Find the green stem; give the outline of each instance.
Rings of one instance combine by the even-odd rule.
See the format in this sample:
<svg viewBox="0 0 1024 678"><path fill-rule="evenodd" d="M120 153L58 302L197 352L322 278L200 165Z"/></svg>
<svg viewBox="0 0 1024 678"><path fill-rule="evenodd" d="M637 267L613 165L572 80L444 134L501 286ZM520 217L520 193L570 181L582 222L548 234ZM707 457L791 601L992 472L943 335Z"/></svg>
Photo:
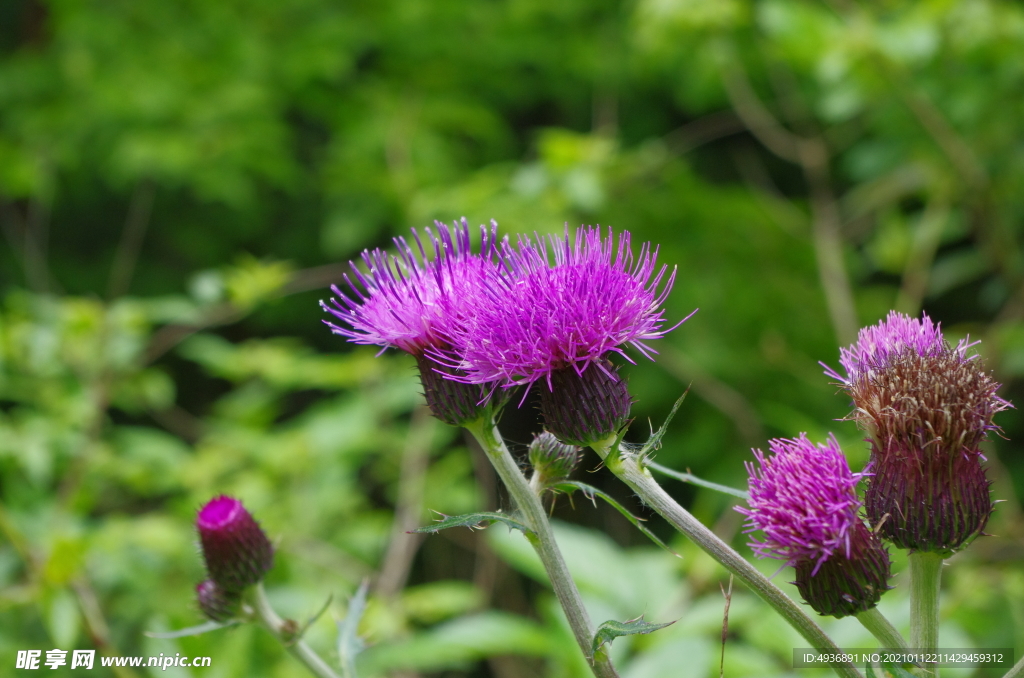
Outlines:
<svg viewBox="0 0 1024 678"><path fill-rule="evenodd" d="M702 479L689 473L680 472L665 466L650 461L646 464L650 468L663 474L679 480L685 482L703 487L734 496L741 499L748 500L749 496L748 492Z"/></svg>
<svg viewBox="0 0 1024 678"><path fill-rule="evenodd" d="M480 444L515 502L532 534L527 536L537 553L548 575L555 593L565 613L577 642L597 678L619 678L604 646L595 654L592 650L594 631L587 612L566 564L559 550L538 493L533 490L508 450L491 416L487 416L464 425Z"/></svg>
<svg viewBox="0 0 1024 678"><path fill-rule="evenodd" d="M284 646L286 650L302 663L313 674L319 678L340 678L322 658L300 638L295 638L294 622L289 622L281 618L273 609L267 599L262 583L252 588L250 599L255 616Z"/></svg>
<svg viewBox="0 0 1024 678"><path fill-rule="evenodd" d="M907 642L899 632L879 610L877 606L856 615L857 620L880 642L882 647L888 649L900 649L909 647Z"/></svg>
<svg viewBox="0 0 1024 678"><path fill-rule="evenodd" d="M938 650L939 597L941 574L943 559L938 553L916 552L909 555L911 583L911 637L910 642L912 647L929 651ZM929 675L934 678L938 678L938 669L934 666Z"/></svg>
<svg viewBox="0 0 1024 678"><path fill-rule="evenodd" d="M1023 655L1019 661L1005 674L1003 678L1021 678L1024 674L1024 657Z"/></svg>
<svg viewBox="0 0 1024 678"><path fill-rule="evenodd" d="M633 455L623 452L609 454L615 445L614 438L591 445L612 472L623 481L647 504L729 571L747 584L755 593L772 607L816 649L827 652L840 653L840 649L801 608L740 555L675 501L656 481L648 470L642 467ZM846 678L863 678L853 663L836 663L831 666L837 674Z"/></svg>

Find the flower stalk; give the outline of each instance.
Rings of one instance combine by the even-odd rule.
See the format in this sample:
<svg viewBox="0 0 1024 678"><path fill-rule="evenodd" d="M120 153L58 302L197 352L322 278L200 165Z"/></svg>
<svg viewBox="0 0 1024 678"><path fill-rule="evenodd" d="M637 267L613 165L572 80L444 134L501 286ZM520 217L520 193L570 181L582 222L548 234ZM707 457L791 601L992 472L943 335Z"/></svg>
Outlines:
<svg viewBox="0 0 1024 678"><path fill-rule="evenodd" d="M855 615L858 620L881 644L883 648L896 649L908 648L908 644L906 640L884 615L883 616L876 606Z"/></svg>
<svg viewBox="0 0 1024 678"><path fill-rule="evenodd" d="M929 650L938 649L939 595L943 558L941 554L922 552L916 552L909 555L911 583L911 647ZM931 676L938 678L938 668L933 666Z"/></svg>
<svg viewBox="0 0 1024 678"><path fill-rule="evenodd" d="M611 471L624 482L647 504L729 571L747 584L751 590L774 609L816 649L827 652L841 653L840 649L798 605L733 549L680 505L660 486L647 469L641 466L635 456L620 450L615 438L591 445ZM833 671L845 678L863 678L853 663L832 664Z"/></svg>
<svg viewBox="0 0 1024 678"><path fill-rule="evenodd" d="M488 412L485 416L464 425L481 446L522 514L522 518L533 533L526 536L539 556L551 582L554 591L565 613L574 636L597 678L617 678L617 673L604 647L599 648L595 654L592 650L594 631L586 609L556 542L538 493L532 488L508 450L494 422L493 413Z"/></svg>
<svg viewBox="0 0 1024 678"><path fill-rule="evenodd" d="M297 629L295 623L289 620L282 619L271 606L266 596L262 583L250 588L248 598L253 616L279 640L288 652L305 666L311 673L319 678L341 678L305 641L296 635Z"/></svg>

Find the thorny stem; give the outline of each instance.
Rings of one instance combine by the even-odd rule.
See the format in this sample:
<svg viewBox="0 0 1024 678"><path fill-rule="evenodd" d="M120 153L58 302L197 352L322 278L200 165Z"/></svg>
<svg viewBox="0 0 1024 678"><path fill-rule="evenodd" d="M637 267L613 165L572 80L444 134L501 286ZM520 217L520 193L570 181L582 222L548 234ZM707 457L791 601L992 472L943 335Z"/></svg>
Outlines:
<svg viewBox="0 0 1024 678"><path fill-rule="evenodd" d="M288 652L302 663L313 674L319 678L340 678L328 664L311 648L300 638L295 637L297 630L293 622L282 619L271 606L266 596L262 583L252 587L250 601L255 617L279 640Z"/></svg>
<svg viewBox="0 0 1024 678"><path fill-rule="evenodd" d="M772 607L816 649L832 653L841 653L840 649L802 609L739 554L681 506L659 485L648 470L640 465L635 455L616 449L616 440L612 438L591 445L613 473L622 480L647 504L733 574L746 583L751 590ZM845 678L863 678L852 662L831 664L834 671Z"/></svg>
<svg viewBox="0 0 1024 678"><path fill-rule="evenodd" d="M619 678L617 673L603 646L595 654L592 650L594 631L587 612L566 564L559 550L539 496L531 487L508 450L495 424L492 416L488 415L464 426L476 438L508 490L522 514L521 518L532 531L526 536L538 554L547 573L555 593L565 613L577 642L597 678Z"/></svg>

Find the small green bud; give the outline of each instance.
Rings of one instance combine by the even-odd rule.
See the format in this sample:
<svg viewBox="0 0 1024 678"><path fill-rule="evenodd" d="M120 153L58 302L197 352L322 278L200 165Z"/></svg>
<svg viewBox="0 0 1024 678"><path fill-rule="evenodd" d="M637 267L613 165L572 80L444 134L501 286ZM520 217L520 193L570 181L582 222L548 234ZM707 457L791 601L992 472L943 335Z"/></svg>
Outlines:
<svg viewBox="0 0 1024 678"><path fill-rule="evenodd" d="M568 478L574 469L578 461L579 447L562 443L552 433L545 431L535 437L529 448L529 460L541 487L548 487Z"/></svg>

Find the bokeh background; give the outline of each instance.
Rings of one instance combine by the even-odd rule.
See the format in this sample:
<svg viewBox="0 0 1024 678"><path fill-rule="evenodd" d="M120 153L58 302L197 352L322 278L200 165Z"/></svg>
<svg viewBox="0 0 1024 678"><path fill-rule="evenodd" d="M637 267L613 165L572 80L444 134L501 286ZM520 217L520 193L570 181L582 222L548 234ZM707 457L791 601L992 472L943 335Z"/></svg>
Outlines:
<svg viewBox="0 0 1024 678"><path fill-rule="evenodd" d="M405 532L445 514L509 507L492 473L463 435L424 413L411 360L354 347L329 334L317 305L360 251L437 220L499 221L503 233L560 233L566 225L601 224L660 245L660 260L679 271L667 316L701 311L659 344L657 361L624 367L637 401L631 439L642 440L687 387L691 388L656 460L721 483L744 485L743 461L774 436L837 434L856 469L866 461L867 448L819 361L836 366L839 348L892 309L932 315L954 340L969 334L1010 400L1024 404L1024 6L1010 1L636 0L127 1L3 0L0 13L0 673L11 674L17 649L96 648L100 655L208 654L212 668L169 670L166 676L296 676L303 671L261 628L243 627L171 641L144 635L201 623L192 595L203 574L192 525L197 506L220 492L241 496L279 545L267 590L279 611L304 621L331 600L306 637L328 658L349 597L364 577L372 583L359 675L525 678L587 676L536 563L523 542L500 527L414 538ZM614 643L616 661L627 678L719 676L726 574L647 511L590 456L577 473L636 511L683 557L661 552L612 509L562 497L553 508L563 545L595 619L679 620L667 630ZM951 561L944 578L943 641L949 647L1024 647L1024 463L1020 409L998 415L1004 433L985 448L998 508L986 536ZM723 663L728 677L790 675L791 649L803 642L739 585L732 596ZM670 491L740 549L746 540L729 498L666 479ZM530 400L501 424L519 454L540 425ZM881 609L906 625L905 561L896 555L898 575ZM822 621L846 647L872 645L857 623Z"/></svg>

